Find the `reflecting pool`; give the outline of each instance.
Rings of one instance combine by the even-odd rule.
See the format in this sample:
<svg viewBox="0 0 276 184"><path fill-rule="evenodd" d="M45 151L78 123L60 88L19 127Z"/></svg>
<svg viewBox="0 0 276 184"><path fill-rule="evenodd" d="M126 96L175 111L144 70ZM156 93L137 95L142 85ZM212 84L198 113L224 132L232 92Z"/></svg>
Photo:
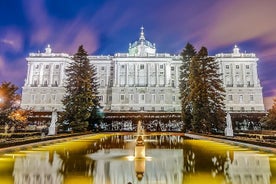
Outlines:
<svg viewBox="0 0 276 184"><path fill-rule="evenodd" d="M203 139L193 139L177 133L173 134L161 133L144 134L138 139L139 135L133 134L122 133L120 134L99 134L79 137L80 138L67 141L48 144L44 143L40 146L31 147L7 153L1 153L0 158L0 183L6 184L10 183L21 184L74 184L78 183L85 184L134 184L138 183L143 184L196 184L204 183L225 184L271 184L276 183L276 156L274 154L251 150L247 148Z"/></svg>

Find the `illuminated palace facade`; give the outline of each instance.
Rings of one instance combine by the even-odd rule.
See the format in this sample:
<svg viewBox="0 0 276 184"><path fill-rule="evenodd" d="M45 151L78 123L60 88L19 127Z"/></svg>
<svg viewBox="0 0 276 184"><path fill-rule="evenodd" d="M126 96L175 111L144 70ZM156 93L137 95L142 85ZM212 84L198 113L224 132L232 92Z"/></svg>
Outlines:
<svg viewBox="0 0 276 184"><path fill-rule="evenodd" d="M105 112L180 112L181 108L179 94L180 67L182 63L180 55L173 55L166 53L157 53L155 45L145 39L143 27L141 29L139 40L129 44L128 53L118 53L114 55L93 55L89 56L90 63L95 66L99 82L99 88L101 103ZM27 75L22 92L22 108L43 112L50 112L54 110L63 111L63 106L61 101L65 93L64 85L66 80L65 70L68 64L73 61L73 56L63 53L54 53L48 44L48 46L43 53L30 53L26 59L28 66ZM258 77L257 66L258 59L254 53L241 53L236 45L231 53L224 53L216 54L214 57L219 64L222 75L223 84L226 90L225 102L227 111L234 112L264 112L265 110L263 101L262 88Z"/></svg>

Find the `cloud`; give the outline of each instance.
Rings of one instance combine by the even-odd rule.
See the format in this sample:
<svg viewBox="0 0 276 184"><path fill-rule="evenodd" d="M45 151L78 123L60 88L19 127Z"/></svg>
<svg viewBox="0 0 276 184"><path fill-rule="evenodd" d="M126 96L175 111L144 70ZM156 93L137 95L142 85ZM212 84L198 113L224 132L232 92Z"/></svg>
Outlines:
<svg viewBox="0 0 276 184"><path fill-rule="evenodd" d="M30 41L31 45L40 46L45 46L50 43L54 49L53 51L64 52L72 54L76 52L79 45L83 44L88 52L94 52L98 47L97 33L90 24L85 21L81 14L68 22L55 19L50 16L47 11L44 1L38 1L35 0L31 1L24 1L25 3L26 14L28 18L31 23L31 30Z"/></svg>
<svg viewBox="0 0 276 184"><path fill-rule="evenodd" d="M0 56L0 79L5 79L5 81L11 82L14 84L15 84L20 87L23 85L23 80L21 79L24 79L26 75L26 64L22 58L16 59L12 62L8 62L7 58L3 57L5 56Z"/></svg>
<svg viewBox="0 0 276 184"><path fill-rule="evenodd" d="M217 48L223 46L230 45L250 40L258 40L261 42L258 44L264 44L268 42L271 38L275 41L276 34L274 30L276 29L275 18L275 11L276 1L269 1L263 2L258 0L244 1L232 0L234 1L227 1L223 0L225 1L220 1L214 6L210 12L213 12L211 16L212 19L209 19L208 23L202 31L202 37L203 42L207 42L210 47Z"/></svg>
<svg viewBox="0 0 276 184"><path fill-rule="evenodd" d="M265 107L266 110L271 109L274 102L274 101L276 94L275 92L275 96L264 97L264 101Z"/></svg>
<svg viewBox="0 0 276 184"><path fill-rule="evenodd" d="M6 28L1 30L1 35L0 44L3 45L0 52L4 53L5 52L18 52L22 51L23 47L23 36L20 30L16 28L12 27L8 27Z"/></svg>

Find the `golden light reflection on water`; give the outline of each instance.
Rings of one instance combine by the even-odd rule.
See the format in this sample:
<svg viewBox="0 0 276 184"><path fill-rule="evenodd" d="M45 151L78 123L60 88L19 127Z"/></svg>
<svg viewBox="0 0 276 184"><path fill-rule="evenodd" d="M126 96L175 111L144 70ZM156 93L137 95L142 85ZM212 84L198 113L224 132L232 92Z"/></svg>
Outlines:
<svg viewBox="0 0 276 184"><path fill-rule="evenodd" d="M16 183L20 184L24 181L31 181L31 177L35 175L35 181L40 181L44 180L67 184L75 183L90 184L96 183L96 178L106 178L105 182L119 181L136 183L138 181L135 177L133 152L134 148L130 140L135 140L132 135L121 136L118 133L114 138L109 134L99 134L59 143L45 145L31 149L18 151L11 153L2 154L0 157L0 184ZM146 156L152 158L145 161L145 172L141 184L159 179L159 182L174 184L173 181L184 184L217 183L260 183L265 182L268 184L276 183L276 158L275 154L262 152L253 150L243 147L205 140L181 139L164 134L154 134L158 137L148 136L144 139L150 139L146 144ZM97 159L92 159L94 153L98 153ZM125 180L119 180L120 177ZM159 172L160 176L156 176Z"/></svg>

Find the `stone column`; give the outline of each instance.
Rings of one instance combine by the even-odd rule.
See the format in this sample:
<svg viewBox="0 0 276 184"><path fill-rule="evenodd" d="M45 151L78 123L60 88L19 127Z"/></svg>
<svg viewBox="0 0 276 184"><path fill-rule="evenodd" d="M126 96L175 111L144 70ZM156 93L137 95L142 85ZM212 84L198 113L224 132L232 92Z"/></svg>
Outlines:
<svg viewBox="0 0 276 184"><path fill-rule="evenodd" d="M126 67L126 77L125 86L129 86L129 80L128 82L129 73L128 69L129 65L127 62Z"/></svg>
<svg viewBox="0 0 276 184"><path fill-rule="evenodd" d="M60 78L59 85L60 85L64 86L63 81L64 81L66 76L65 77L64 69L64 65L62 62L60 65Z"/></svg>
<svg viewBox="0 0 276 184"><path fill-rule="evenodd" d="M40 65L39 79L39 86L42 86L43 84L43 66L45 65L41 64Z"/></svg>
<svg viewBox="0 0 276 184"><path fill-rule="evenodd" d="M159 66L160 65L156 64L155 65L156 69L155 67L156 71L156 87L160 86L159 85Z"/></svg>
<svg viewBox="0 0 276 184"><path fill-rule="evenodd" d="M136 62L134 65L134 86L138 86L138 82L137 77L138 79L137 71L138 73L137 68L138 64Z"/></svg>
<svg viewBox="0 0 276 184"><path fill-rule="evenodd" d="M52 64L53 63L49 64L50 73L49 71L50 78L49 85L51 85L53 84L53 75L54 65ZM50 87L51 87L52 86L50 86Z"/></svg>
<svg viewBox="0 0 276 184"><path fill-rule="evenodd" d="M33 64L29 63L28 64L28 71L27 80L27 84L24 84L30 86L32 84L33 80Z"/></svg>

